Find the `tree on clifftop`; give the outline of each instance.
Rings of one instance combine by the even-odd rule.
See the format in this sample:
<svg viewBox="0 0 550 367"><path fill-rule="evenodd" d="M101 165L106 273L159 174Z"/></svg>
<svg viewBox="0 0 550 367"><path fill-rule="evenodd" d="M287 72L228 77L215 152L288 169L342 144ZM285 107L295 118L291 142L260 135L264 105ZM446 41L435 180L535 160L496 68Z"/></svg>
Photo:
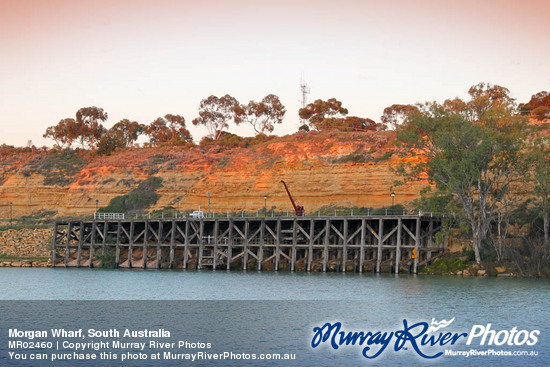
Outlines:
<svg viewBox="0 0 550 367"><path fill-rule="evenodd" d="M87 145L93 150L96 142L108 131L100 124L108 119L108 114L101 108L100 108L94 106L81 108L76 112L76 121L79 126L80 133L79 138L83 146Z"/></svg>
<svg viewBox="0 0 550 367"><path fill-rule="evenodd" d="M285 107L282 104L277 95L270 94L265 97L260 102L250 101L247 106L243 108L245 113L246 119L253 127L257 134L264 134L267 132L273 132L275 123L281 124L286 111Z"/></svg>
<svg viewBox="0 0 550 367"><path fill-rule="evenodd" d="M192 142L192 138L190 133L185 126L185 121L184 116L168 114L163 117L159 117L144 129L145 133L149 136L152 143L160 144L164 143L179 144L190 142Z"/></svg>
<svg viewBox="0 0 550 367"><path fill-rule="evenodd" d="M387 107L383 110L383 114L381 117L381 122L390 128L395 129L400 125L408 121L408 117L411 113L418 112L418 108L412 105L408 105L394 104L394 105Z"/></svg>
<svg viewBox="0 0 550 367"><path fill-rule="evenodd" d="M60 148L64 148L65 146L70 149L73 142L75 140L80 136L79 128L75 120L71 118L61 119L57 125L48 127L43 135L44 138L51 138Z"/></svg>
<svg viewBox="0 0 550 367"><path fill-rule="evenodd" d="M550 93L546 91L542 91L534 95L533 95L528 103L519 105L518 110L523 114L529 114L538 120L542 120L550 118Z"/></svg>
<svg viewBox="0 0 550 367"><path fill-rule="evenodd" d="M131 146L144 131L144 126L135 121L130 121L127 119L123 119L108 130L100 139L98 146L98 154L109 154L113 152L117 149L124 148Z"/></svg>
<svg viewBox="0 0 550 367"><path fill-rule="evenodd" d="M331 121L334 122L334 119L341 118L347 114L348 110L341 105L343 103L334 98L332 98L325 101L319 99L299 110L299 117L308 121L309 125L313 128L320 130L331 125Z"/></svg>
<svg viewBox="0 0 550 367"><path fill-rule="evenodd" d="M112 131L121 141L125 147L131 146L137 140L140 135L144 132L145 126L135 121L131 121L127 119L123 119L114 125L109 131L110 132Z"/></svg>
<svg viewBox="0 0 550 367"><path fill-rule="evenodd" d="M243 108L235 98L227 94L224 96L219 98L213 95L201 101L199 111L199 117L195 119L191 122L195 125L204 125L207 129L211 138L217 140L221 135L223 130L227 129L229 126L229 122L233 121L236 125L240 124L243 120L245 112Z"/></svg>

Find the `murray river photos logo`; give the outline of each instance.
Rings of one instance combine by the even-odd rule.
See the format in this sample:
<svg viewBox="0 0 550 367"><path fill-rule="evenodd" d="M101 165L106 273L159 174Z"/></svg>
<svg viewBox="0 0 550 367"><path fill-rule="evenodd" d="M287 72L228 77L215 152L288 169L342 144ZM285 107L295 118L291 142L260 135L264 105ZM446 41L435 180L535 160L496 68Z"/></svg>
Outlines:
<svg viewBox="0 0 550 367"><path fill-rule="evenodd" d="M538 343L539 330L518 330L516 326L509 330L492 330L492 324L480 325L473 325L470 332L453 332L444 330L454 322L455 318L438 321L432 319L431 323L425 322L410 323L403 318L403 328L393 331L346 331L340 322L326 323L322 326L314 326L311 344L312 348L316 348L323 344L327 344L335 350L345 347L360 347L362 356L369 359L377 358L384 353L387 349L396 352L403 350L412 350L422 357L428 359L438 358L444 354L441 348L458 344L488 346L532 346Z"/></svg>

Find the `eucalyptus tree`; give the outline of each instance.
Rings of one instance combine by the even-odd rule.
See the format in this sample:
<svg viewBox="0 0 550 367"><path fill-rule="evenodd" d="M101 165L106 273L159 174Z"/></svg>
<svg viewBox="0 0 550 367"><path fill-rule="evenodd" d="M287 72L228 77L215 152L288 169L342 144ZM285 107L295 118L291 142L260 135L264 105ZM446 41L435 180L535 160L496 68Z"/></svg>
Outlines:
<svg viewBox="0 0 550 367"><path fill-rule="evenodd" d="M210 137L214 140L218 140L222 134L223 131L229 128L229 123L233 122L238 125L242 122L245 115L243 107L239 104L238 100L227 94L225 96L219 97L213 95L201 101L199 109L199 117L196 118L191 122L195 125L202 125L206 127Z"/></svg>
<svg viewBox="0 0 550 367"><path fill-rule="evenodd" d="M261 102L250 101L247 106L243 107L245 119L251 124L257 134L264 134L273 132L274 128L274 124L281 124L286 113L286 109L277 96L273 94L269 94L260 101Z"/></svg>
<svg viewBox="0 0 550 367"><path fill-rule="evenodd" d="M398 139L409 151L413 151L422 158L401 166L401 173L409 179L424 178L433 184L440 195L446 195L453 199L454 203L460 210L456 215L458 219L469 226L472 237L472 244L477 264L481 262L481 246L490 234L491 226L501 213L503 203L510 198L510 187L513 182L523 178L525 167L523 154L525 125L521 117L514 114L514 104L505 88L483 84L479 84L470 89L471 100L463 103L457 101L440 104L434 102L416 106L418 110L407 116L408 122L398 128Z"/></svg>

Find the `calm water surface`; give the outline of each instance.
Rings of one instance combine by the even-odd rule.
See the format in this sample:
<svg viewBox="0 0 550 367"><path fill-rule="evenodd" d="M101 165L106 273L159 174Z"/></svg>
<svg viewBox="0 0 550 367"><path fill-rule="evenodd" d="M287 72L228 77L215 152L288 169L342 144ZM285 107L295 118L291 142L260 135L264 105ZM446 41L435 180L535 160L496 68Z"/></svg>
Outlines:
<svg viewBox="0 0 550 367"><path fill-rule="evenodd" d="M495 330L513 329L540 330L540 342L530 349L540 352L538 357L503 359L499 357L462 359L446 357L443 363L447 365L465 366L502 364L513 366L531 365L550 365L550 297L550 281L545 279L465 278L460 277L323 273L192 271L159 271L31 268L0 268L0 300L33 300L106 300L114 301L149 300L200 301L180 307L176 302L171 308L182 314L195 308L193 315L200 315L202 307L211 311L211 317L192 317L198 326L182 328L182 330L211 330L224 331L223 335L210 337L225 341L226 333L219 325L228 323L226 327L234 334L243 333L241 340L258 340L250 349L264 344L266 349L276 345L305 353L304 359L296 365L332 365L337 364L356 365L423 365L426 361L415 357L413 352L386 352L384 359L368 361L361 357L359 349L312 351L309 346L312 328L327 322L341 321L350 330L398 330L403 328L403 318L412 322L456 319L450 328L454 332L469 332L473 325L490 323ZM125 307L137 307L136 314L154 308L146 302L125 303ZM107 309L113 308L112 302L89 307ZM94 317L107 320L115 320L101 311ZM262 332L251 337L247 325ZM84 322L75 316L75 325ZM9 312L11 303L3 301ZM468 350L468 346L462 345L461 350Z"/></svg>
<svg viewBox="0 0 550 367"><path fill-rule="evenodd" d="M30 268L0 268L0 299L11 300L115 300L363 300L372 304L395 305L406 308L448 306L452 308L474 307L504 302L509 310L520 308L536 309L550 304L550 281L546 279L467 278L444 276L374 275L370 274L259 272L122 270Z"/></svg>

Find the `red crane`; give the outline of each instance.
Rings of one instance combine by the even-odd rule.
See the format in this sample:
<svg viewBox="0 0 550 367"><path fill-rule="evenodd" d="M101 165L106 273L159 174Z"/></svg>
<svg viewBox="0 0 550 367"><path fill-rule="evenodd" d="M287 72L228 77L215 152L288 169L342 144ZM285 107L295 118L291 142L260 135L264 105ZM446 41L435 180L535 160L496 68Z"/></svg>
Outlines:
<svg viewBox="0 0 550 367"><path fill-rule="evenodd" d="M282 180L281 179L281 183L284 185L288 195L294 208L296 216L304 216L305 214L305 210L303 206L297 205L296 205L294 200L288 188L286 183Z"/></svg>

